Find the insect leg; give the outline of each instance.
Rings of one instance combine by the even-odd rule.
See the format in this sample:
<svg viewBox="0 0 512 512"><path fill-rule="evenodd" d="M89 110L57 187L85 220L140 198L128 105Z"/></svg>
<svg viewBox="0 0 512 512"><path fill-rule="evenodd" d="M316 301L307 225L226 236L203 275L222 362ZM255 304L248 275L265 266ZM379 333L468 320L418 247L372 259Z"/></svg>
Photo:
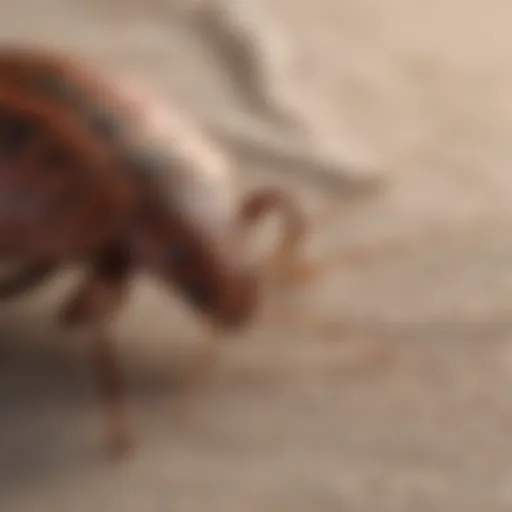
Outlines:
<svg viewBox="0 0 512 512"><path fill-rule="evenodd" d="M177 423L183 427L187 425L191 418L192 410L196 403L196 398L199 392L205 388L213 374L220 357L221 348L220 344L221 338L223 333L214 329L209 337L205 340L203 345L187 367L185 373L184 383L182 392L178 400L176 410L176 417Z"/></svg>
<svg viewBox="0 0 512 512"><path fill-rule="evenodd" d="M122 456L130 449L131 441L127 426L124 398L124 388L121 373L111 338L99 329L92 338L92 352L91 362L97 386L98 394L105 411L109 447L113 455Z"/></svg>
<svg viewBox="0 0 512 512"><path fill-rule="evenodd" d="M130 439L125 418L124 392L121 374L112 341L107 331L107 326L109 318L120 306L127 288L129 273L131 268L128 260L121 250L117 248L106 252L95 264L92 275L85 285L64 309L61 318L61 323L68 326L85 325L91 329L92 355L92 366L100 399L106 411L107 432L110 448L115 455L122 455L130 448Z"/></svg>

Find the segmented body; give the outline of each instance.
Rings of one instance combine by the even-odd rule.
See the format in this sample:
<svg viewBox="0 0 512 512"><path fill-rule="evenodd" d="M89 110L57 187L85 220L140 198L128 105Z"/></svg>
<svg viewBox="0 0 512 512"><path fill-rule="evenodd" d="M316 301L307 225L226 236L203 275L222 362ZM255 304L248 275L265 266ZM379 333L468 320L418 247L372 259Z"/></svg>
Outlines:
<svg viewBox="0 0 512 512"><path fill-rule="evenodd" d="M50 51L11 47L0 50L0 261L23 261L26 269L0 283L0 298L9 297L36 285L65 262L87 263L91 270L89 278L63 310L61 318L65 325L85 324L93 327L94 364L102 397L107 406L110 438L115 449L125 447L127 436L122 418L120 377L108 338L102 333L106 318L119 308L135 267L155 270L160 280L178 289L189 304L225 328L238 328L250 319L258 303L267 267L283 277L285 266L276 267L276 261L290 268L290 259L305 228L301 210L279 189L259 189L240 201L235 195L236 185L229 161L177 110L160 102L133 81L113 78L84 61ZM255 266L248 256L245 236L250 225L271 209L280 209L287 219L286 231L276 253L263 265Z"/></svg>
<svg viewBox="0 0 512 512"><path fill-rule="evenodd" d="M191 232L217 246L230 243L237 211L234 178L229 161L176 108L160 102L143 86L133 81L111 76L84 60L50 51L8 47L0 51L0 242L1 256L23 256L33 254L34 259L62 258L66 255L85 257L126 221L132 202L137 200L137 189L150 189L153 200L168 202L170 208L184 220Z"/></svg>

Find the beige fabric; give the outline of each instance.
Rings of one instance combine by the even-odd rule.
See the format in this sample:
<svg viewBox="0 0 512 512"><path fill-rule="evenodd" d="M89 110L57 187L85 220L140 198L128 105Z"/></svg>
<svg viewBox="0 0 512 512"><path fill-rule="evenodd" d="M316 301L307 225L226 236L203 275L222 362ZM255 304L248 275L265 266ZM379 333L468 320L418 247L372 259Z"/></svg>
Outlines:
<svg viewBox="0 0 512 512"><path fill-rule="evenodd" d="M342 334L326 343L303 315L295 314L297 330L261 325L230 346L209 392L204 395L190 428L181 431L175 423L173 378L195 345L197 327L194 316L152 282L139 281L117 327L120 352L125 358L138 451L123 465L110 464L103 457L101 413L89 387L86 344L66 333L57 333L50 319L75 277L67 274L44 293L2 306L0 354L0 511L5 512L175 511L182 512L338 512L344 510L383 512L494 512L511 510L510 306L512 294L511 261L512 128L511 3L506 0L241 0L207 5L207 0L19 0L3 2L0 18L1 38L51 42L96 58L113 70L139 75L204 124L236 164L243 189L270 182L282 184L298 195L311 212L321 210L332 187L321 176L361 176L362 171L390 177L389 186L379 198L332 219L329 230L316 230L307 251L320 255L359 243L374 244L397 237L410 241L390 252L369 250L364 264L343 267L297 296L298 301L309 314L345 321L361 338ZM345 370L360 352L359 338L388 342L394 351L388 366L366 367L356 375ZM215 49L225 38L230 49L241 39L238 59L253 79L243 78Z"/></svg>

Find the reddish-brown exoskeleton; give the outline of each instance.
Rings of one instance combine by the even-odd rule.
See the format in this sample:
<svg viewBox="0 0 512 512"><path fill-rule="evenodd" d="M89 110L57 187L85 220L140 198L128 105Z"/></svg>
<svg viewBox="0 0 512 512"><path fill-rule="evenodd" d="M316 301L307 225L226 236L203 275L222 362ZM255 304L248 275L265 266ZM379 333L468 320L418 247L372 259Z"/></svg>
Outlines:
<svg viewBox="0 0 512 512"><path fill-rule="evenodd" d="M128 440L122 415L122 391L116 361L103 328L123 300L130 277L136 269L151 270L181 294L196 309L225 331L244 327L257 308L265 285L282 283L306 228L305 216L294 200L281 190L273 188L257 190L238 203L228 161L177 112L123 82L109 78L82 61L48 51L8 47L0 51L0 258L25 262L25 270L0 284L0 297L7 298L37 285L65 263L78 263L91 267L89 279L64 308L61 317L63 324L93 326L94 365L102 398L107 407L112 448L126 448ZM285 221L284 237L272 257L257 267L251 264L246 237L250 225L270 210L283 214Z"/></svg>

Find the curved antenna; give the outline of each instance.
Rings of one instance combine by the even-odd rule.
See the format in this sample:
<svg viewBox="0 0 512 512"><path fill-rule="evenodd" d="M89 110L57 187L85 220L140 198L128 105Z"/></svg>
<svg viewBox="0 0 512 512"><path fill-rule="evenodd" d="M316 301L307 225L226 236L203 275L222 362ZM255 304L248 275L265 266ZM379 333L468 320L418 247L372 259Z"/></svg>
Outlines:
<svg viewBox="0 0 512 512"><path fill-rule="evenodd" d="M290 278L290 272L294 266L297 254L304 240L308 230L308 223L306 215L297 202L289 195L280 189L272 187L266 187L253 192L245 198L239 212L240 228L245 229L253 225L265 215L275 212L281 213L284 218L284 226L282 236L273 250L260 269L260 277L263 281L263 286L273 292L281 290L287 286Z"/></svg>

